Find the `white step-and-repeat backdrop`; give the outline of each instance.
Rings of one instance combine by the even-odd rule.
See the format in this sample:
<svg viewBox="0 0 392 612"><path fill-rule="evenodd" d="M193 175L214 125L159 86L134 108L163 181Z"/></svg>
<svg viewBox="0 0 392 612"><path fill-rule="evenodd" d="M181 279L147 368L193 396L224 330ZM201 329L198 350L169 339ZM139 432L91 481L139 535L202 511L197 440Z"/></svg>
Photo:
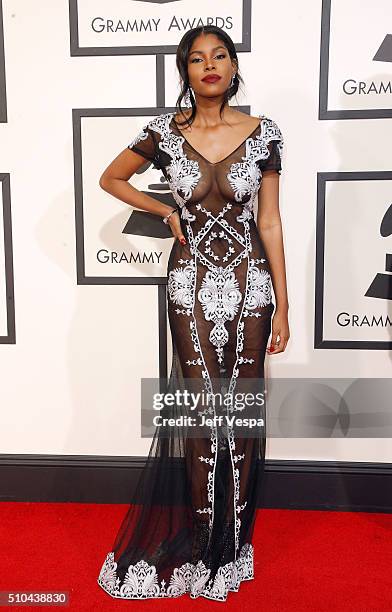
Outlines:
<svg viewBox="0 0 392 612"><path fill-rule="evenodd" d="M164 375L171 364L171 340L164 309L165 269L173 238L158 234L163 228L99 188L100 173L154 115L173 110L179 89L175 63L176 46L187 28L210 22L226 29L236 44L245 88L230 103L253 115L262 114L272 117L283 131L285 146L280 188L289 295L291 338L285 353L266 357L267 377L380 379L391 378L392 320L392 31L392 5L390 0L278 0L274 1L228 0L215 2L183 0L43 0L38 4L23 0L2 0L0 27L0 173L2 214L0 218L0 452L96 455L146 455L151 441L140 436L140 378ZM392 462L392 439L378 436L376 422L373 437L360 437L361 415L346 413L344 436L324 435L317 438L270 438L266 458ZM151 166L140 170L130 181L138 188L166 202L172 197L161 173ZM339 414L340 406L326 406L330 418ZM383 405L379 426L389 418Z"/></svg>

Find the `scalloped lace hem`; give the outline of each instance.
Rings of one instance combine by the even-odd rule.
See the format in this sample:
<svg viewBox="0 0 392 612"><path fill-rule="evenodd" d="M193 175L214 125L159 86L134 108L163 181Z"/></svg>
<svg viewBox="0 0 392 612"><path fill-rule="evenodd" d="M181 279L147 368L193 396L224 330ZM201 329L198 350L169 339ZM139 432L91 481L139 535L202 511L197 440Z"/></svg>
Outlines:
<svg viewBox="0 0 392 612"><path fill-rule="evenodd" d="M210 578L211 570L206 567L203 561L199 560L197 564L187 563L174 569L167 586L164 579L159 581L156 567L142 560L134 565L130 565L122 583L116 573L117 563L114 559L114 552L108 553L102 566L97 582L105 591L114 598L129 599L148 599L153 598L176 597L189 593L191 598L204 597L208 599L219 601L226 601L229 591L238 592L241 582L254 579L254 569L253 558L254 550L252 544L245 543L242 547L236 560L219 567L214 578Z"/></svg>

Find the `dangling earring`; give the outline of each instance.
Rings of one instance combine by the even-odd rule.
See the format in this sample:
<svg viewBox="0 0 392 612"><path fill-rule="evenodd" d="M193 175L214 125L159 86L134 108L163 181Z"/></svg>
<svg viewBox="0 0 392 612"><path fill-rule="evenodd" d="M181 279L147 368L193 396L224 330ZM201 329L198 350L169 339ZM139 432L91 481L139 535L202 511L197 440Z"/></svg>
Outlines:
<svg viewBox="0 0 392 612"><path fill-rule="evenodd" d="M230 85L230 87L232 87L234 83L235 77L236 76L235 73L232 77Z"/></svg>
<svg viewBox="0 0 392 612"><path fill-rule="evenodd" d="M192 105L191 101L190 92L192 91L193 96L194 98L194 93L192 88L189 85L185 95L183 99L184 106L188 108L190 108Z"/></svg>
<svg viewBox="0 0 392 612"><path fill-rule="evenodd" d="M191 105L189 90L190 89L188 89L185 94L183 98L183 103L185 107L189 108Z"/></svg>

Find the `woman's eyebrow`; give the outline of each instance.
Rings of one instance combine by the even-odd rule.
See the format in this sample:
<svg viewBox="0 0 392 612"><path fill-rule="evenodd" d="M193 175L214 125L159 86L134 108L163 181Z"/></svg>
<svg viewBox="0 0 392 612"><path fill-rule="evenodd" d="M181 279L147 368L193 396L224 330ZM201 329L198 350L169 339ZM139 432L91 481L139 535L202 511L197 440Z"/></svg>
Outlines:
<svg viewBox="0 0 392 612"><path fill-rule="evenodd" d="M217 50L218 49L222 49L226 50L226 48L224 46L220 45L218 46L213 48L212 51L213 52ZM195 50L189 53L189 55L190 55L194 53L198 53L203 54L204 52L199 50Z"/></svg>

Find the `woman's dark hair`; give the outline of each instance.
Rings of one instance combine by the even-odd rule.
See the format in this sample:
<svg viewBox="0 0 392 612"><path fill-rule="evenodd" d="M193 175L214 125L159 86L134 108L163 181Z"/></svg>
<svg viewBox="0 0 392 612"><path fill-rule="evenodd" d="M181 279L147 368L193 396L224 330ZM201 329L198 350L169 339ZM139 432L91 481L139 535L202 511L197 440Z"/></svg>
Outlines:
<svg viewBox="0 0 392 612"><path fill-rule="evenodd" d="M196 115L196 105L195 100L190 88L188 73L188 59L190 50L195 39L201 34L214 34L222 41L228 52L231 59L235 62L237 70L232 85L225 91L223 100L220 109L220 117L226 103L236 94L239 88L239 83L244 82L238 70L238 58L234 43L230 37L224 30L217 26L213 25L203 25L189 30L184 34L178 46L176 54L176 64L181 80L182 89L176 101L176 108L177 112L186 118L182 123L176 122L178 125L182 126L186 124L191 125ZM191 103L192 112L188 118L184 115L181 105L181 103L188 91Z"/></svg>

